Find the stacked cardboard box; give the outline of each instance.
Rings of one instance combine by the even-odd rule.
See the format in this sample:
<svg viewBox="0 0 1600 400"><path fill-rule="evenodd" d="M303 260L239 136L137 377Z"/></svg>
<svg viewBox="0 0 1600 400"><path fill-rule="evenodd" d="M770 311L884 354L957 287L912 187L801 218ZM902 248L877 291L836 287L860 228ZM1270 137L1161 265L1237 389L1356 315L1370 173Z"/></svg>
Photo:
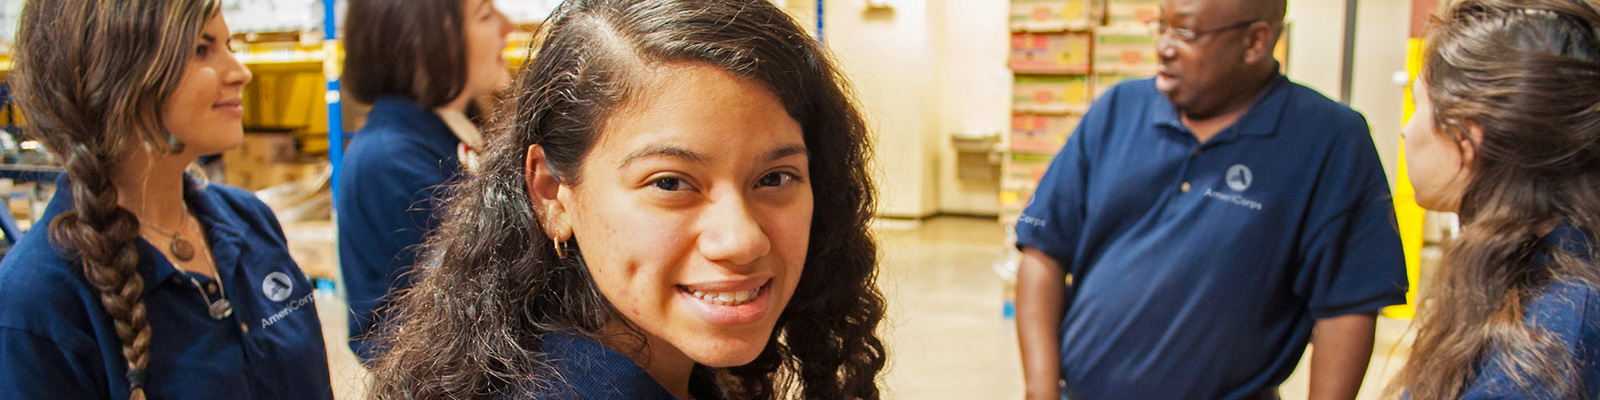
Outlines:
<svg viewBox="0 0 1600 400"><path fill-rule="evenodd" d="M224 177L224 183L253 191L303 179L321 172L321 164L301 162L294 136L286 132L247 132L240 146L224 154L222 158Z"/></svg>
<svg viewBox="0 0 1600 400"><path fill-rule="evenodd" d="M1006 158L1001 189L1001 222L1009 224L1016 222L1049 164L1095 98L1118 83L1131 79L1143 79L1155 73L1160 65L1149 23L1159 18L1161 0L1012 0L1008 24L1011 31L1011 56L1009 65L1015 75L1012 97L1012 131L1006 143L1010 153Z"/></svg>

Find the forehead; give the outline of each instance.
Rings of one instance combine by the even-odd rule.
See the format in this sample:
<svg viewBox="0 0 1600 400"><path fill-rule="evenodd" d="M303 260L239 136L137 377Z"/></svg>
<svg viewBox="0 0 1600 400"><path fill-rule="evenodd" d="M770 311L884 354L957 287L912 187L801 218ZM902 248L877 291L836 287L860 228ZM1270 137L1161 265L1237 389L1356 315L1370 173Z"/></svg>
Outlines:
<svg viewBox="0 0 1600 400"><path fill-rule="evenodd" d="M759 82L744 78L716 67L697 63L666 63L652 65L642 73L639 89L630 95L602 124L596 147L614 150L668 143L702 149L713 155L737 155L749 151L803 142L798 123L789 116L778 96ZM601 159L622 154L596 154Z"/></svg>
<svg viewBox="0 0 1600 400"><path fill-rule="evenodd" d="M1237 0L1162 0L1163 18L1170 18L1219 19L1225 19L1242 14L1241 2Z"/></svg>

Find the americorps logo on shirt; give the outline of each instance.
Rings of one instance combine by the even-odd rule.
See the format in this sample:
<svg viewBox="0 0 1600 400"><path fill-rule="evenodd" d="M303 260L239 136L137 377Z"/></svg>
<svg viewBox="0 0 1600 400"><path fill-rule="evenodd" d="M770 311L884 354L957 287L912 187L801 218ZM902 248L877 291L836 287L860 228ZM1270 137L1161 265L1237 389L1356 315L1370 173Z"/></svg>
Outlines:
<svg viewBox="0 0 1600 400"><path fill-rule="evenodd" d="M1253 182L1253 175L1251 171L1247 166L1240 164L1235 164L1227 171L1226 178L1226 182L1229 187L1235 191L1243 192L1249 188Z"/></svg>
<svg viewBox="0 0 1600 400"><path fill-rule="evenodd" d="M1240 164L1235 164L1227 170L1225 177L1225 184L1235 192L1242 192L1248 189L1253 183L1253 174L1247 166ZM1227 193L1215 191L1208 187L1203 194L1206 197L1226 202L1255 211L1261 210L1264 206L1259 202L1243 197L1242 193Z"/></svg>
<svg viewBox="0 0 1600 400"><path fill-rule="evenodd" d="M263 294L269 299L275 302L281 302L289 298L292 292L293 286L293 281L284 273L282 271L269 273L263 280L262 287Z"/></svg>
<svg viewBox="0 0 1600 400"><path fill-rule="evenodd" d="M294 286L293 279L287 274L281 271L269 273L263 280L261 286L262 293L269 300L283 304L283 308L266 318L261 319L260 326L264 329L282 320L291 314L308 305L312 304L315 295L314 291L303 296L286 302L292 294Z"/></svg>

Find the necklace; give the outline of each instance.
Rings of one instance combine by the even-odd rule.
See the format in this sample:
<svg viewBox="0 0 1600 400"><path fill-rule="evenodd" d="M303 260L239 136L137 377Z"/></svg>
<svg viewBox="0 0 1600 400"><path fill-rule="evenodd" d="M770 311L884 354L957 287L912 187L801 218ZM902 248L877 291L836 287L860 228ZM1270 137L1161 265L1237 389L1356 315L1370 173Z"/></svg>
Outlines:
<svg viewBox="0 0 1600 400"><path fill-rule="evenodd" d="M141 224L147 226L158 233L171 237L168 249L171 255L178 259L181 262L186 262L192 260L195 255L195 247L185 239L180 236L190 216L189 210L186 204L184 206L184 213L177 230L165 230L153 223Z"/></svg>

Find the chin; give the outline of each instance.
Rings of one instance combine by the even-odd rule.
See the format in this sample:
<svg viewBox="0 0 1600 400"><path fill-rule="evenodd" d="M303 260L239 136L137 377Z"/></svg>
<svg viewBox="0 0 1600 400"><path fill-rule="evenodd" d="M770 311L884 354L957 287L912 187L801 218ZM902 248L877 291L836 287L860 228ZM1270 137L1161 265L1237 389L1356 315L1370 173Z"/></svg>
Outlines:
<svg viewBox="0 0 1600 400"><path fill-rule="evenodd" d="M757 337L753 334L738 338L708 338L703 342L692 344L695 348L684 348L684 353L697 363L703 365L716 368L736 367L748 364L753 361L765 350L770 333L770 329L767 334Z"/></svg>

